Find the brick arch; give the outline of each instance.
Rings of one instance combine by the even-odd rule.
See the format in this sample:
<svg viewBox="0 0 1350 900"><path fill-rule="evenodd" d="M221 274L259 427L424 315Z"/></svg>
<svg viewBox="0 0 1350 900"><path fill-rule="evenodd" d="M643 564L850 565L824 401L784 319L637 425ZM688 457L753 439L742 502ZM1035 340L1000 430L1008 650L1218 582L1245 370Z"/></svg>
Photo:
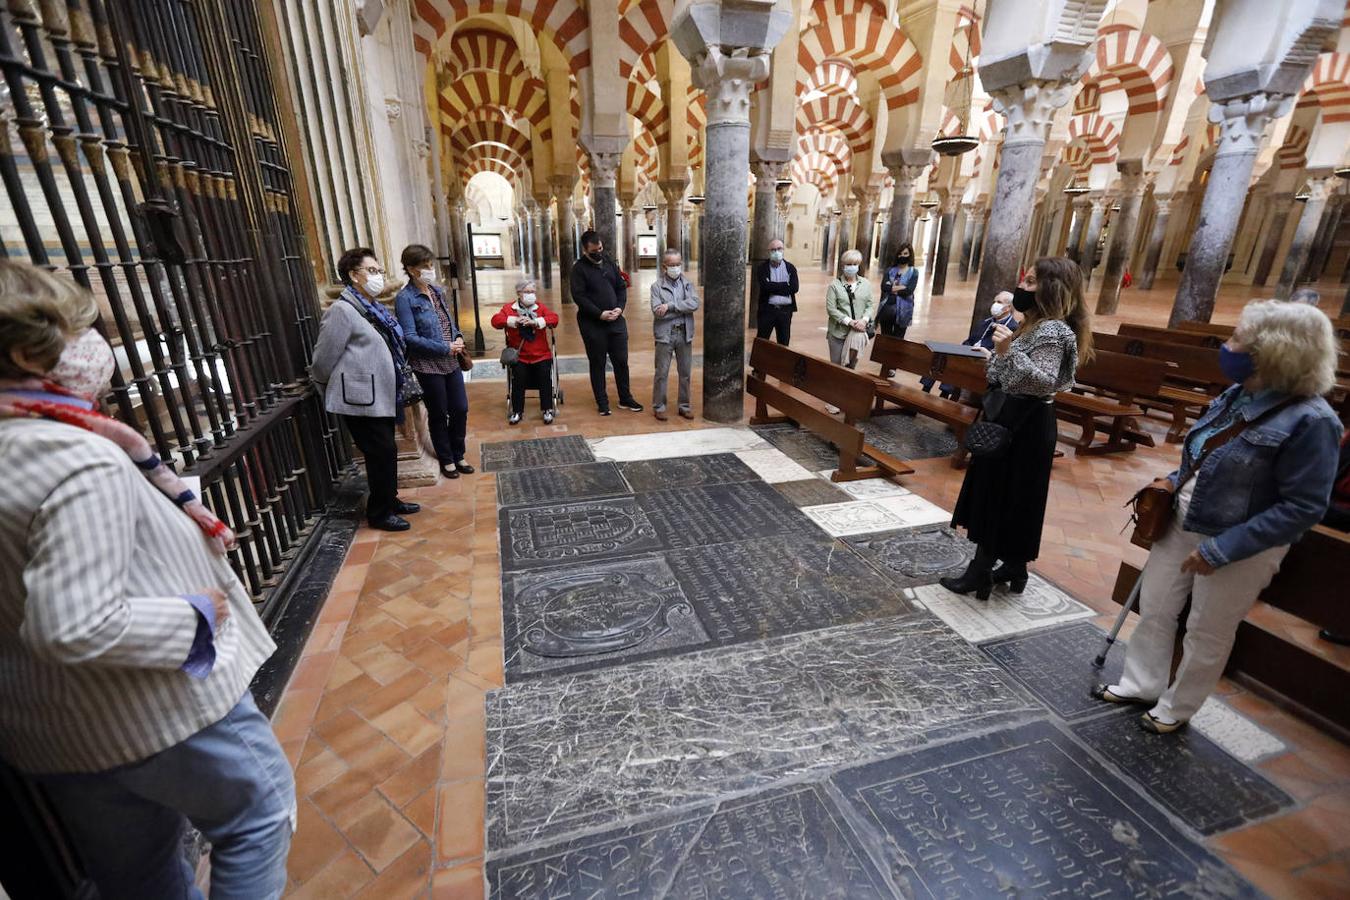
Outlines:
<svg viewBox="0 0 1350 900"><path fill-rule="evenodd" d="M847 141L838 131L831 130L814 130L797 136L796 156L822 156L832 161L840 174L850 173L852 166L852 152Z"/></svg>
<svg viewBox="0 0 1350 900"><path fill-rule="evenodd" d="M1350 53L1328 52L1319 55L1303 87L1303 93L1298 106L1313 103L1321 106L1323 122L1329 124L1339 122L1350 121Z"/></svg>
<svg viewBox="0 0 1350 900"><path fill-rule="evenodd" d="M853 154L865 154L871 150L873 143L873 133L872 122L866 111L851 97L844 94L815 98L798 106L796 119L800 132L805 132L817 126L828 125L838 129L846 137Z"/></svg>
<svg viewBox="0 0 1350 900"><path fill-rule="evenodd" d="M870 4L860 4L855 0L822 0L813 8L819 11L819 23L801 35L798 53L798 94L803 92L805 73L814 73L823 61L832 57L847 59L857 68L871 71L876 75L888 109L897 109L916 101L919 93L922 59L917 49L904 33L891 23Z"/></svg>
<svg viewBox="0 0 1350 900"><path fill-rule="evenodd" d="M792 161L790 168L790 177L795 184L812 184L819 190L823 198L832 198L837 189L838 179L828 165L800 157Z"/></svg>
<svg viewBox="0 0 1350 900"><path fill-rule="evenodd" d="M1295 170L1303 168L1306 164L1306 153L1311 135L1310 131L1296 124L1290 127L1281 146L1276 153L1276 157L1280 170Z"/></svg>
<svg viewBox="0 0 1350 900"><path fill-rule="evenodd" d="M1069 143L1065 148L1062 154L1062 159L1077 175L1084 175L1088 173L1092 165L1092 154L1083 141L1076 140Z"/></svg>
<svg viewBox="0 0 1350 900"><path fill-rule="evenodd" d="M476 28L457 32L451 40L449 51L446 56L451 77L457 79L472 71L500 72L510 76L529 76L529 72L514 40L504 34L487 29Z"/></svg>
<svg viewBox="0 0 1350 900"><path fill-rule="evenodd" d="M669 116L667 108L658 95L649 90L643 85L631 80L627 83L627 111L648 130L659 144L669 139Z"/></svg>
<svg viewBox="0 0 1350 900"><path fill-rule="evenodd" d="M501 145L528 164L532 164L532 144L528 135L499 118L494 118L463 123L451 133L449 129L442 129L450 135L450 146L457 155L462 157L467 155L475 145L482 144Z"/></svg>
<svg viewBox="0 0 1350 900"><path fill-rule="evenodd" d="M439 107L451 128L456 126L474 109L485 105L513 111L516 115L529 121L542 138L548 129L547 89L540 79L513 77L499 73L472 72L442 89L438 98Z"/></svg>
<svg viewBox="0 0 1350 900"><path fill-rule="evenodd" d="M413 21L414 43L416 50L425 56L430 56L433 47L452 24L477 15L501 15L518 19L528 25L535 34L552 42L575 74L591 66L591 49L588 17L577 0L554 0L526 5L519 0L413 0L411 9Z"/></svg>
<svg viewBox="0 0 1350 900"><path fill-rule="evenodd" d="M669 37L670 31L670 22L674 6L672 0L631 0L620 4L619 41L619 76L628 80L646 53Z"/></svg>
<svg viewBox="0 0 1350 900"><path fill-rule="evenodd" d="M1135 29L1122 27L1100 34L1094 46L1095 58L1086 76L1101 84L1103 91L1118 86L1126 92L1130 114L1140 114L1161 110L1167 99L1175 74L1170 54L1160 40L1148 33Z"/></svg>
<svg viewBox="0 0 1350 900"><path fill-rule="evenodd" d="M1092 164L1110 163L1117 157L1120 136L1116 127L1103 117L1094 113L1075 117L1070 120L1068 131L1069 141L1080 140L1090 153Z"/></svg>
<svg viewBox="0 0 1350 900"><path fill-rule="evenodd" d="M657 181L659 177L659 165L658 142L651 132L644 128L639 130L633 142L635 158L639 184L639 189L647 183Z"/></svg>
<svg viewBox="0 0 1350 900"><path fill-rule="evenodd" d="M966 5L957 12L957 25L948 58L949 80L955 80L968 61L973 65L973 60L980 55L981 49L980 20L973 8Z"/></svg>
<svg viewBox="0 0 1350 900"><path fill-rule="evenodd" d="M830 59L823 62L807 79L805 85L807 91L830 95L843 94L857 98L858 86L856 72L852 64L846 60Z"/></svg>
<svg viewBox="0 0 1350 900"><path fill-rule="evenodd" d="M466 185L473 176L481 172L494 172L502 176L512 183L516 183L521 176L511 166L499 159L486 156L480 156L460 166L459 173L462 183Z"/></svg>

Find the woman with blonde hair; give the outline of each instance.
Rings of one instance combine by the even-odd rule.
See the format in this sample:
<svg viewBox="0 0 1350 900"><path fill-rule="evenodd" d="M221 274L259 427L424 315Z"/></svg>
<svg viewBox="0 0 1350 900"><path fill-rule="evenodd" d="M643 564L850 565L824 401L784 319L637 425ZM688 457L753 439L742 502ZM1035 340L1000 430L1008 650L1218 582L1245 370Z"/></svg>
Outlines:
<svg viewBox="0 0 1350 900"><path fill-rule="evenodd" d="M1149 704L1141 725L1154 733L1174 732L1191 718L1216 686L1232 647L1237 627L1276 572L1289 546L1320 520L1327 508L1336 472L1341 426L1324 396L1334 384L1338 348L1329 318L1311 305L1271 300L1254 302L1246 306L1231 338L1220 350L1221 368L1236 383L1216 398L1184 439L1180 467L1153 485L1173 493L1172 518L1167 533L1154 543L1141 578L1140 620L1130 640L1123 675L1117 684L1097 687L1097 697L1109 702ZM1181 664L1169 683L1178 616L1190 596Z"/></svg>
<svg viewBox="0 0 1350 900"><path fill-rule="evenodd" d="M994 349L986 366L990 387L985 396L985 419L1007 431L1007 441L1001 449L987 455L973 455L953 515L953 525L965 527L978 552L960 577L940 579L943 586L959 595L974 592L980 601L988 598L994 584L1007 582L1014 593L1021 593L1028 579L1027 564L1038 556L1057 434L1054 396L1074 385L1077 366L1092 359L1091 318L1084 301L1081 269L1063 257L1042 257L1013 293L1012 307L1024 317L1016 332L1001 323L993 326Z"/></svg>
<svg viewBox="0 0 1350 900"><path fill-rule="evenodd" d="M865 348L869 339L869 328L875 317L875 294L871 284L858 274L862 257L858 250L850 249L841 256L841 275L828 286L826 297L828 320L827 339L831 362L855 369L861 351Z"/></svg>

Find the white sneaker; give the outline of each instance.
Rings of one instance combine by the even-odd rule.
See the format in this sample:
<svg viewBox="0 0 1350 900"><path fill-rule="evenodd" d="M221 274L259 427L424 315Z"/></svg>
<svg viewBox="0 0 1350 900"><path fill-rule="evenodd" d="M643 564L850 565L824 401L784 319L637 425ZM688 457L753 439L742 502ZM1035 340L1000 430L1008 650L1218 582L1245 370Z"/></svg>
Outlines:
<svg viewBox="0 0 1350 900"><path fill-rule="evenodd" d="M831 414L837 414L841 412L840 408L828 403L825 406L826 411Z"/></svg>

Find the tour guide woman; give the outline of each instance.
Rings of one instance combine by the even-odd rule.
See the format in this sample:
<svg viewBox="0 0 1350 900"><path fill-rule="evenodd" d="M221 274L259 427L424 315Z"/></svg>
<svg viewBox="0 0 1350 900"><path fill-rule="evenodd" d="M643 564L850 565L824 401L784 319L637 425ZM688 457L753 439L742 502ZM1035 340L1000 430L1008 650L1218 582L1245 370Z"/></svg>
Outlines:
<svg viewBox="0 0 1350 900"><path fill-rule="evenodd" d="M1179 468L1153 485L1173 492L1173 515L1167 533L1153 544L1141 581L1140 620L1129 642L1123 675L1117 684L1097 688L1097 695L1106 702L1151 704L1141 721L1145 730L1166 734L1188 722L1215 687L1234 643L1236 628L1277 571L1290 545L1321 519L1327 507L1335 475L1341 429L1336 414L1322 397L1334 384L1337 347L1330 320L1313 306L1260 300L1245 307L1231 339L1220 349L1221 368L1236 383L1216 398L1186 436ZM1191 600L1180 666L1168 685L1179 615L1189 594Z"/></svg>
<svg viewBox="0 0 1350 900"><path fill-rule="evenodd" d="M961 577L940 579L943 587L960 594L974 592L979 600L987 599L994 583L1009 582L1012 591L1020 593L1027 582L1027 562L1037 559L1057 435L1054 396L1074 384L1077 365L1092 358L1090 315L1084 303L1081 271L1077 264L1063 257L1042 257L1014 292L1013 305L1025 318L1016 333L1000 323L994 326L994 350L986 366L990 386L986 414L994 411L1000 391L1004 402L991 421L1012 430L1011 443L1002 457L971 459L955 509L952 524L965 527L978 552Z"/></svg>

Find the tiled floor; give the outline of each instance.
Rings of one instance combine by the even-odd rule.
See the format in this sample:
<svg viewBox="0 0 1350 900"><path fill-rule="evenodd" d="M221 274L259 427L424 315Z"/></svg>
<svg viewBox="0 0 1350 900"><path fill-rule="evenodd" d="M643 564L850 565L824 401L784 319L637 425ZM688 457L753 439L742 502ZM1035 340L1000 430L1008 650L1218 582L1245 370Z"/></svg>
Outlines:
<svg viewBox="0 0 1350 900"><path fill-rule="evenodd" d="M292 896L324 898L351 896L481 898L485 754L483 693L503 683L495 487L492 475L478 474L404 493L424 505L409 533L391 535L361 529L275 718L275 729L296 766L301 818L290 860ZM1291 749L1259 766L1301 804L1289 814L1220 836L1209 844L1262 889L1276 897L1344 897L1350 890L1350 748L1227 681L1221 687L1228 703L1280 737ZM1101 625L1114 621L1111 588L1121 558L1142 564L1144 554L1125 540L1123 503L1138 485L1172 467L1177 452L1164 447L1104 458L1066 458L1056 463L1039 571L1100 612ZM570 433L591 437L704 427L703 421L657 423L649 413L597 416L583 375L566 379L568 402L555 426L543 427L536 410L516 429L505 426L502 382L471 384L471 462L481 442ZM975 283L954 280L946 298L922 302L911 337L962 338ZM822 274L803 268L804 292L793 343L803 351L824 354ZM961 477L938 459L918 462L904 485L936 504L952 507ZM631 327L635 394L644 402L651 395L649 318L638 303ZM1126 293L1123 316L1131 321L1164 322L1175 285L1163 282L1152 294ZM1250 290L1224 291L1215 320L1232 322ZM517 272L480 277L484 293L509 291ZM562 353L580 352L569 313L558 340ZM1329 650L1349 662L1350 650ZM640 274L639 290L652 274ZM696 411L700 379L695 373Z"/></svg>

